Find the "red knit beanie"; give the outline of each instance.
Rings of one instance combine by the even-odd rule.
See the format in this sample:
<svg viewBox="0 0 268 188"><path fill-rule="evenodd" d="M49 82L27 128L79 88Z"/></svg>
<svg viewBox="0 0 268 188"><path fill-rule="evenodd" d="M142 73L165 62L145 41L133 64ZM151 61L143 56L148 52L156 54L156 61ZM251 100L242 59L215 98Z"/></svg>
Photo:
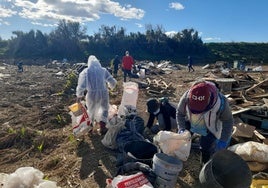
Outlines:
<svg viewBox="0 0 268 188"><path fill-rule="evenodd" d="M214 105L217 99L217 90L216 86L212 83L206 82L200 82L192 87L189 92L188 99L188 105L191 112L196 114L204 112L212 108Z"/></svg>

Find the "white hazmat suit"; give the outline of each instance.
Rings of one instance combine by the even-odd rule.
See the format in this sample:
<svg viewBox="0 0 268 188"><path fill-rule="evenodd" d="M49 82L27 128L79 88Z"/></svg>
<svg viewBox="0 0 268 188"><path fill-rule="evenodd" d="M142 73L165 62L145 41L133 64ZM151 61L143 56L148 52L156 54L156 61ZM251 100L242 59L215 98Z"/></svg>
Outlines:
<svg viewBox="0 0 268 188"><path fill-rule="evenodd" d="M88 67L86 68L79 74L78 83L76 90L76 95L78 99L84 96L85 91L87 91L86 98L86 103L89 117L92 121L96 120L98 122L103 121L101 122L107 123L108 114L109 106L109 94L108 87L112 89L116 86L117 81L113 77L106 68L102 67L98 59L94 55L90 55L88 59Z"/></svg>

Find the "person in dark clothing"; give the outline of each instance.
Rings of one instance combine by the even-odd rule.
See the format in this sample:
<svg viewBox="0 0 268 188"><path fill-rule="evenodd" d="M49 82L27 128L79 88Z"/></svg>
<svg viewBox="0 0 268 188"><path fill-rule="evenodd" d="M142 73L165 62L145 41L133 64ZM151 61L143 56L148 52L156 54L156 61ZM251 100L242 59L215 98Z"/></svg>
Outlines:
<svg viewBox="0 0 268 188"><path fill-rule="evenodd" d="M147 126L148 129L151 129L154 123L155 118L157 119L159 127L160 130L175 131L176 131L177 126L176 121L176 109L175 105L170 103L167 98L162 98L158 99L154 98L150 98L147 102L147 110L150 115L146 126Z"/></svg>
<svg viewBox="0 0 268 188"><path fill-rule="evenodd" d="M113 75L115 77L117 77L119 65L120 63L119 57L117 54L112 61Z"/></svg>
<svg viewBox="0 0 268 188"><path fill-rule="evenodd" d="M18 71L19 72L23 72L23 62L21 61L17 63Z"/></svg>
<svg viewBox="0 0 268 188"><path fill-rule="evenodd" d="M191 56L188 56L188 72L190 72L192 70L193 73L195 71L193 67L193 61Z"/></svg>

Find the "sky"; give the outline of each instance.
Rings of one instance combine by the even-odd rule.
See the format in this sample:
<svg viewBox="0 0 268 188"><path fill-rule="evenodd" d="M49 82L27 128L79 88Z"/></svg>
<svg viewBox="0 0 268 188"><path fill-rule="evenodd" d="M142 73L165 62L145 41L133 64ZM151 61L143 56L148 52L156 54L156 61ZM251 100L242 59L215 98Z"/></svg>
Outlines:
<svg viewBox="0 0 268 188"><path fill-rule="evenodd" d="M32 29L41 31L48 34L56 28L60 20L79 22L81 26L86 28L88 36L98 32L102 25L111 27L115 26L119 28L123 27L127 33L134 32L146 33L146 26L150 25L156 28L159 26L168 34L176 33L186 29L193 29L198 32L203 42L256 42L261 43L263 42L268 43L268 0L167 0L0 0L0 37L3 39L10 39L12 35L12 31L19 31L28 32Z"/></svg>

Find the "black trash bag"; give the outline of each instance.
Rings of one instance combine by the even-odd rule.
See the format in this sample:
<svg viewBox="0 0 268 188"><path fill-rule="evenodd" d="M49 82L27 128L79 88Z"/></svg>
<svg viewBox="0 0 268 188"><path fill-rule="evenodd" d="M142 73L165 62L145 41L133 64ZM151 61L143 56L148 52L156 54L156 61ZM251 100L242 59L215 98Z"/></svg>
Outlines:
<svg viewBox="0 0 268 188"><path fill-rule="evenodd" d="M126 117L125 128L120 131L117 135L116 139L116 143L118 147L119 152L120 152L117 157L117 162L116 166L119 166L123 164L125 160L125 156L123 152L125 147L126 143L134 141L144 141L145 139L142 134L142 133L144 129L144 120L138 116L134 115L131 115Z"/></svg>
<svg viewBox="0 0 268 188"><path fill-rule="evenodd" d="M145 139L142 134L144 129L144 120L138 116L132 116L134 117L129 117L126 119L125 126L126 128L122 130L117 134L116 141L118 147L118 151L123 152L125 144L128 142L133 141L141 141L145 140Z"/></svg>
<svg viewBox="0 0 268 188"><path fill-rule="evenodd" d="M140 116L134 115L130 115L126 117L125 127L130 130L134 128L131 128L132 124L134 124L135 128L138 133L143 134L144 129L145 129L144 125L144 121Z"/></svg>

